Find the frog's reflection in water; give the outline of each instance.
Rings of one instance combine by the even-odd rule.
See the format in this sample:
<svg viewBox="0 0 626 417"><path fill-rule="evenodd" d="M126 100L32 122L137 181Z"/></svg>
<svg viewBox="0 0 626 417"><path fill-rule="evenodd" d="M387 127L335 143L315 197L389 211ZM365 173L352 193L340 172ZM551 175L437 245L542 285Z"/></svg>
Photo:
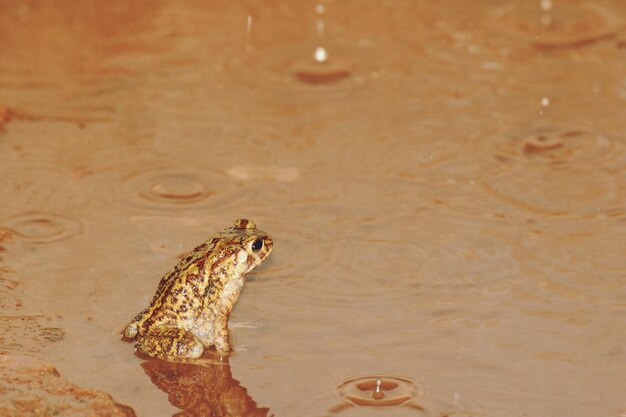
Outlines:
<svg viewBox="0 0 626 417"><path fill-rule="evenodd" d="M236 380L232 377L230 365L226 357L219 360L205 361L201 364L189 363L176 363L153 359L149 359L141 364L143 369L157 387L167 393L170 403L183 411L175 414L176 417L198 417L205 416L218 417L235 416L258 417L268 417L269 408L259 408L256 403L248 394L246 389Z"/></svg>

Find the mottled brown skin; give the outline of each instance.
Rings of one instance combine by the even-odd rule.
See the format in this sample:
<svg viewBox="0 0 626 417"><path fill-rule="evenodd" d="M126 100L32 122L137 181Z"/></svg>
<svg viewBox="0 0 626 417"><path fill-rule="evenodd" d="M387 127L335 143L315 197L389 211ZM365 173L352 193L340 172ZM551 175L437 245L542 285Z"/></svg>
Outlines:
<svg viewBox="0 0 626 417"><path fill-rule="evenodd" d="M273 244L271 237L266 233L257 229L254 222L244 219L238 219L233 226L215 234L196 248L161 279L154 297L149 307L137 315L126 327L122 334L125 338L137 340L136 346L139 351L147 355L168 360L181 360L201 357L205 349L213 345L219 353L225 354L231 351L229 340L228 319L231 311L243 287L246 273L262 262L271 253Z"/></svg>

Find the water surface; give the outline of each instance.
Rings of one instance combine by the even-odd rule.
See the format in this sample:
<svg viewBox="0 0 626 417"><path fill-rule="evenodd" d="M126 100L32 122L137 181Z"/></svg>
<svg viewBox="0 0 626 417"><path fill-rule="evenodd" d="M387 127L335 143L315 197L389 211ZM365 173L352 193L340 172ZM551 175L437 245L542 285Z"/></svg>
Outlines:
<svg viewBox="0 0 626 417"><path fill-rule="evenodd" d="M387 398L409 398L379 409L381 415L456 416L626 416L626 355L626 61L624 57L626 11L620 0L532 2L504 1L442 2L413 1L367 2L265 2L128 3L114 0L105 2L2 2L0 17L0 298L0 350L28 353L52 362L73 384L105 390L140 416L169 416L191 403L187 416L219 409L238 415L314 416L367 414L377 386ZM118 332L151 298L159 279L187 250L240 217L250 217L275 240L272 257L252 274L230 320L236 353L228 360L203 367L141 361ZM321 46L327 53L323 60L314 52Z"/></svg>

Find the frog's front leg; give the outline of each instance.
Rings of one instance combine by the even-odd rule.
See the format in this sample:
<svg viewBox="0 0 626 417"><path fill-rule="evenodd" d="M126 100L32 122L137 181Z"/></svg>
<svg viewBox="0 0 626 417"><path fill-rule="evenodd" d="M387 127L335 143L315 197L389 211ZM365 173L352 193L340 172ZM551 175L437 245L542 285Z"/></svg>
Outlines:
<svg viewBox="0 0 626 417"><path fill-rule="evenodd" d="M221 354L227 354L231 352L231 349L229 341L228 317L224 316L223 317L219 317L215 320L214 339L214 344L217 351Z"/></svg>
<svg viewBox="0 0 626 417"><path fill-rule="evenodd" d="M137 340L136 348L141 352L149 356L165 359L192 359L199 358L204 353L204 347L201 341L193 334L181 328L171 327L157 327L148 331L145 335L140 336Z"/></svg>

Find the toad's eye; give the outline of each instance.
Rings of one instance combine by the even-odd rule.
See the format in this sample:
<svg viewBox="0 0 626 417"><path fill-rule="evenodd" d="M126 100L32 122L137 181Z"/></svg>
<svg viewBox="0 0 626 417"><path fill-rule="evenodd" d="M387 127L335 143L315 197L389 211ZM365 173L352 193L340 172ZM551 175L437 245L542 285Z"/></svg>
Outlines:
<svg viewBox="0 0 626 417"><path fill-rule="evenodd" d="M251 247L254 252L257 252L261 250L263 246L263 240L261 239L256 239L253 243Z"/></svg>

